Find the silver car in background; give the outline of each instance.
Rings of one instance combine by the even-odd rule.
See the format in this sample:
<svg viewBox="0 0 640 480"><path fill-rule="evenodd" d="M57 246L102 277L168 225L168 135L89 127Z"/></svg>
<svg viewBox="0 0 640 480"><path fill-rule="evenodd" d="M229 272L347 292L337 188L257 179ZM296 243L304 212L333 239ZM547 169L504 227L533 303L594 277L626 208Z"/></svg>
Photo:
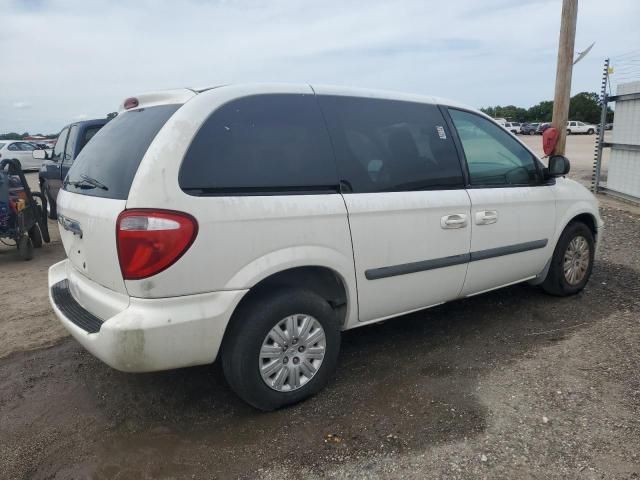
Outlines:
<svg viewBox="0 0 640 480"><path fill-rule="evenodd" d="M31 170L35 171L39 170L42 160L34 158L33 152L39 148L32 143L20 140L0 140L0 160L5 159L15 159L19 160L23 170Z"/></svg>

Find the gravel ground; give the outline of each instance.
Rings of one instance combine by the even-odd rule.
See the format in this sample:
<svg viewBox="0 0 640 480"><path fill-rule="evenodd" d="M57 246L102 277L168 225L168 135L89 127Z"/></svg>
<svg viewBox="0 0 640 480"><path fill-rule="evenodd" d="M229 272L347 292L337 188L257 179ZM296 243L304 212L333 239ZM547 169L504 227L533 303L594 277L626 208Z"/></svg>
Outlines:
<svg viewBox="0 0 640 480"><path fill-rule="evenodd" d="M25 262L20 260L16 248L0 243L0 358L12 353L52 345L68 335L66 331L54 316L48 302L47 273L49 266L65 258L56 222L49 220L49 229L52 243L44 245L42 249L35 249L33 261ZM37 174L28 174L30 184L37 179Z"/></svg>
<svg viewBox="0 0 640 480"><path fill-rule="evenodd" d="M602 213L608 229L591 281L582 294L569 298L554 298L523 284L345 333L339 370L330 386L311 400L280 412L259 413L239 401L226 386L218 365L150 374L124 374L110 369L67 338L47 311L45 267L64 256L59 242L39 250L34 261L22 264L12 251L0 250L0 289L4 292L0 320L0 470L2 478L600 478L639 478L640 468L640 209L602 198Z"/></svg>

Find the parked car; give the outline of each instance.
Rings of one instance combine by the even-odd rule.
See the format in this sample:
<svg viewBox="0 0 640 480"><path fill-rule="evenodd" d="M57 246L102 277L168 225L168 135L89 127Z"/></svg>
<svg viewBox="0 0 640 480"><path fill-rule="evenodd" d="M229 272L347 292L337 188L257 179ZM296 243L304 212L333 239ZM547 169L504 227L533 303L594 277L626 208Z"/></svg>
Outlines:
<svg viewBox="0 0 640 480"><path fill-rule="evenodd" d="M505 125L507 122L505 118L494 118L493 120L497 123L502 126L506 126Z"/></svg>
<svg viewBox="0 0 640 480"><path fill-rule="evenodd" d="M527 135L535 135L540 124L541 123L526 123L522 125L521 129L521 133Z"/></svg>
<svg viewBox="0 0 640 480"><path fill-rule="evenodd" d="M538 134L542 135L546 129L550 128L551 124L549 123L541 123L536 130L536 134Z"/></svg>
<svg viewBox="0 0 640 480"><path fill-rule="evenodd" d="M613 123L606 123L605 126L605 131L612 130L613 130ZM596 128L596 133L599 133L600 129L600 125L597 125Z"/></svg>
<svg viewBox="0 0 640 480"><path fill-rule="evenodd" d="M597 126L578 121L567 121L567 135L576 134L593 134L596 132Z"/></svg>
<svg viewBox="0 0 640 480"><path fill-rule="evenodd" d="M41 161L34 159L33 152L38 149L35 145L29 142L20 140L0 140L0 160L7 159L15 159L19 160L23 171L36 170L40 168Z"/></svg>
<svg viewBox="0 0 640 480"><path fill-rule="evenodd" d="M40 190L46 194L48 202L49 218L57 219L57 195L62 183L75 159L90 139L107 123L108 119L96 119L73 123L63 128L53 149L50 153L44 154L40 152L34 153L34 157L44 160L41 165L39 173Z"/></svg>
<svg viewBox="0 0 640 480"><path fill-rule="evenodd" d="M505 130L506 129L515 135L521 133L521 124L516 122L506 122L504 126Z"/></svg>
<svg viewBox="0 0 640 480"><path fill-rule="evenodd" d="M554 295L572 295L582 290L590 277L596 246L603 225L594 196L585 187L565 177L570 165L565 157L553 156L547 169L529 148L483 113L464 106L414 95L307 85L233 85L204 90L171 90L125 99L119 115L100 130L77 157L58 196L60 234L68 258L49 269L50 300L56 316L82 345L112 367L131 372L162 370L221 361L227 381L238 395L258 409L269 410L297 402L323 389L337 365L341 332L527 280Z"/></svg>

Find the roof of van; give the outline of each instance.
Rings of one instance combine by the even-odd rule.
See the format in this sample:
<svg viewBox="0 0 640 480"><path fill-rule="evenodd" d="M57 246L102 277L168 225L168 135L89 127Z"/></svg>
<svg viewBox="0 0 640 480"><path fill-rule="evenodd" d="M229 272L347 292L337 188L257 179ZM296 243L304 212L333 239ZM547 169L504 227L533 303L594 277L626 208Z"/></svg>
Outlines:
<svg viewBox="0 0 640 480"><path fill-rule="evenodd" d="M257 94L265 90L271 92L278 90L285 94L289 90L293 93L299 93L301 86L309 86L317 95L353 96L425 103L443 105L462 108L477 111L477 109L455 101L439 97L393 91L350 87L330 85L274 83L250 83L246 84L218 85L209 87L181 88L150 92L134 96L141 106L151 106L169 103L184 103L199 94L213 89L222 88L227 86L242 87L246 90L253 90ZM124 100L119 110L124 111Z"/></svg>

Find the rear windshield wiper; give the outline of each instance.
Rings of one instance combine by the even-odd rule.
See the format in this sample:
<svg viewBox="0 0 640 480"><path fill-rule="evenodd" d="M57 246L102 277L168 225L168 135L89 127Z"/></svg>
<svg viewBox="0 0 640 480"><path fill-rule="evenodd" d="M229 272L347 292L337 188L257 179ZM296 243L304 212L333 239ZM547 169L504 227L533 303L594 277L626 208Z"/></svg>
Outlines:
<svg viewBox="0 0 640 480"><path fill-rule="evenodd" d="M95 179L86 175L80 174L81 180L75 181L68 181L67 184L71 185L77 188L84 189L100 188L101 189L107 191L108 187L102 183Z"/></svg>

